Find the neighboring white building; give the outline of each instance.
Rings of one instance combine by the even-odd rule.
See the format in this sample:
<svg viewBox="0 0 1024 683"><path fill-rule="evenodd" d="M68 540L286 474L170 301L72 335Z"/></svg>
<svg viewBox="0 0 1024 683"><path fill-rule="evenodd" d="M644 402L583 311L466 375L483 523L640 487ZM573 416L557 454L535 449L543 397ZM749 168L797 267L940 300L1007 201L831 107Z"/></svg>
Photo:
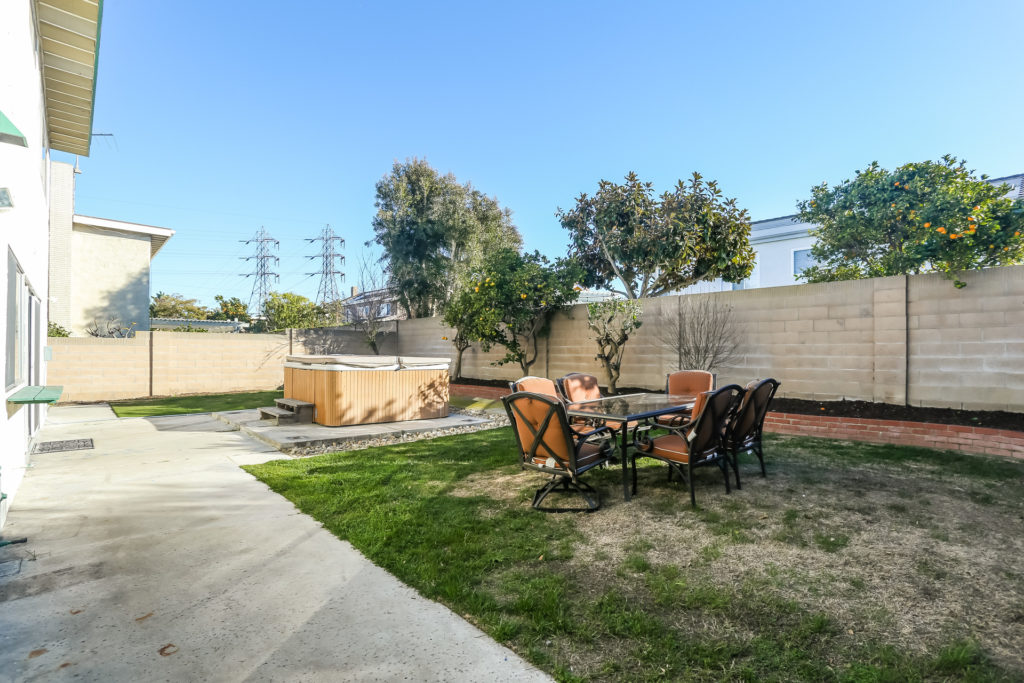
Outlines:
<svg viewBox="0 0 1024 683"><path fill-rule="evenodd" d="M350 296L339 301L341 307L344 323L352 323L369 318L384 321L393 321L406 319L406 315L399 304L396 296L391 288L382 288L360 292L357 287L352 286Z"/></svg>
<svg viewBox="0 0 1024 683"><path fill-rule="evenodd" d="M30 440L45 418L44 405L14 405L7 400L26 387L45 384L46 373L43 355L48 314L49 212L52 199L50 149L87 156L90 148L101 12L97 1L3 0L0 4L0 214L0 261L3 272L3 294L0 298L0 313L4 321L0 335L5 351L4 410L0 418L0 490L8 499L0 502L0 527L27 465Z"/></svg>
<svg viewBox="0 0 1024 683"><path fill-rule="evenodd" d="M74 167L54 161L51 165L51 185L49 265L49 320L79 336L85 336L94 326L104 330L108 323L119 323L122 328L135 323L134 330L149 330L150 276L150 261L174 233L171 229L74 214Z"/></svg>
<svg viewBox="0 0 1024 683"><path fill-rule="evenodd" d="M756 254L756 264L750 276L741 283L728 283L718 280L698 284L684 290L685 293L698 293L800 284L796 275L814 263L810 252L815 240L811 235L814 225L797 221L794 215L752 222L751 227L750 243ZM1007 197L1024 199L1024 173L1000 178L988 179L994 185L1008 184L1009 188Z"/></svg>

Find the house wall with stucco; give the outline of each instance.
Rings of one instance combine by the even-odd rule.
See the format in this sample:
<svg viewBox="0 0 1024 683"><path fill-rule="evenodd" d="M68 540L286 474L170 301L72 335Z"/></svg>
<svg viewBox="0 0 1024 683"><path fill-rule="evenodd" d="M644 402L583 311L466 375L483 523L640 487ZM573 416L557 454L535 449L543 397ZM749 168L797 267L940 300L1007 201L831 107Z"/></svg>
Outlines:
<svg viewBox="0 0 1024 683"><path fill-rule="evenodd" d="M0 6L0 109L25 137L27 146L0 141L0 188L8 189L14 207L0 209L0 340L7 358L10 343L17 339L30 342L23 369L15 383L4 382L4 404L0 414L0 492L8 495L8 500L0 502L0 526L27 467L30 436L45 417L44 407L9 404L6 399L27 385L45 381L45 369L41 356L46 334L46 314L48 298L48 212L49 156L42 86L41 63L31 2L4 1ZM9 276L13 271L16 281L19 267L24 279L15 287L37 302L39 315L30 321L23 308L19 324L24 335L19 338L7 332L13 316L20 306L9 307ZM16 261L13 269L9 257Z"/></svg>
<svg viewBox="0 0 1024 683"><path fill-rule="evenodd" d="M133 322L136 330L149 330L149 322L151 239L149 235L104 229L74 224L71 236L71 309L70 314L71 332L76 335L87 335L89 329L97 325L103 330L110 323L129 328Z"/></svg>

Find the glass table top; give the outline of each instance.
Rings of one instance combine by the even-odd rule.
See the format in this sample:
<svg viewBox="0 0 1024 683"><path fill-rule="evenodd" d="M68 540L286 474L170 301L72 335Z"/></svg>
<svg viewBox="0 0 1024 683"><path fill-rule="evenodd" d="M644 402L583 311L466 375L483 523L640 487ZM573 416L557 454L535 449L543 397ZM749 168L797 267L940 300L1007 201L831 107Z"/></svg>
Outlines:
<svg viewBox="0 0 1024 683"><path fill-rule="evenodd" d="M573 416L625 420L649 417L681 410L690 410L695 399L695 395L669 395L654 393L637 393L602 398L568 404L566 408L569 415Z"/></svg>

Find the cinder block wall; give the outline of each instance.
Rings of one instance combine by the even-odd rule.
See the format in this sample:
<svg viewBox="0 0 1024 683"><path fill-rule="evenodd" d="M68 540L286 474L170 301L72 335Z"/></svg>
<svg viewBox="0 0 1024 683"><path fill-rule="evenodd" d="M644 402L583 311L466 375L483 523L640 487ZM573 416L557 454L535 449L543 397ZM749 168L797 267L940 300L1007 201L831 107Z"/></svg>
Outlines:
<svg viewBox="0 0 1024 683"><path fill-rule="evenodd" d="M980 271L966 275L968 287L958 290L941 275L898 277L693 295L714 298L732 307L739 329L739 355L735 362L719 370L719 384L769 377L782 381L781 396L822 400L849 399L925 406L1024 411L1024 265ZM48 365L48 383L65 385L64 401L110 400L150 396L150 337L152 333L152 395L275 389L283 383L283 357L289 353L367 353L365 345L347 330L279 335L223 335L159 332L138 334L134 339L50 338L53 358ZM644 324L627 344L619 386L662 390L666 373L675 369L674 352L659 339L658 329L679 309L680 296L644 300ZM587 325L586 306L579 305L553 320L550 336L541 339L532 374L554 378L578 370L604 377ZM453 357L452 331L435 318L404 320L382 340L382 353ZM485 353L474 345L463 356L463 377L509 381L522 375L518 364L492 365L505 354L499 346Z"/></svg>
<svg viewBox="0 0 1024 683"><path fill-rule="evenodd" d="M48 338L53 357L48 363L48 384L63 386L62 402L99 401L183 394L275 389L283 384L283 362L289 351L289 337L284 334L243 335L160 332L138 332L134 338L122 339L84 337Z"/></svg>
<svg viewBox="0 0 1024 683"><path fill-rule="evenodd" d="M47 384L52 385L62 385L64 389L61 400L69 402L136 398L149 395L149 333L143 332L129 339L104 339L89 337L47 338L52 355L47 365Z"/></svg>
<svg viewBox="0 0 1024 683"><path fill-rule="evenodd" d="M968 285L957 291L946 279L936 275L913 276L909 283L910 383L910 404L923 406L1024 411L1024 265L972 272L962 278Z"/></svg>
<svg viewBox="0 0 1024 683"><path fill-rule="evenodd" d="M194 393L214 393L253 390L271 390L283 385L283 364L289 352L289 337L285 334L240 334L220 335L159 331L145 334L153 339L153 395L161 396Z"/></svg>
<svg viewBox="0 0 1024 683"><path fill-rule="evenodd" d="M739 358L719 371L719 384L774 376L782 382L779 396L820 400L859 400L911 405L1024 412L1024 265L979 271L966 275L967 287L959 290L940 275L904 276L693 295L713 298L732 307L739 330ZM659 340L658 328L673 318L680 296L643 300L645 323L627 343L619 386L662 390L666 373L675 369L674 352ZM590 372L605 380L586 322L586 306L579 305L554 319L550 336L542 341L532 374L556 378L573 371ZM405 355L439 355L453 357L452 332L436 319L401 320L398 329L398 353ZM463 376L484 379L516 379L521 373L518 365L492 366L504 354L500 348L485 353L474 347L464 353Z"/></svg>

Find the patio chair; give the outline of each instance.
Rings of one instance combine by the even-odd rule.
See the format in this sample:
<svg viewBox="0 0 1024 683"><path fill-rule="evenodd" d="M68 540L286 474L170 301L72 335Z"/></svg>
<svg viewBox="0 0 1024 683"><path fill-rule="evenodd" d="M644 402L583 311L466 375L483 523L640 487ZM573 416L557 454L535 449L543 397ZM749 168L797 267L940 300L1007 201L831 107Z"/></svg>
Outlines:
<svg viewBox="0 0 1024 683"><path fill-rule="evenodd" d="M725 430L743 392L742 387L732 384L712 392L703 392L697 396L692 413L695 417L684 425L667 427L668 433L651 439L645 433L637 443L632 462L633 490L635 494L637 478L636 460L641 457L650 457L669 464L669 479L671 482L673 472L678 472L689 485L692 506L696 508L693 472L696 467L714 464L719 466L724 475L726 492L730 493L729 474L730 459L724 441Z"/></svg>
<svg viewBox="0 0 1024 683"><path fill-rule="evenodd" d="M510 389L513 393L525 391L535 393L556 397L560 396L558 392L554 381L546 378L531 376L526 376L514 381L509 382Z"/></svg>
<svg viewBox="0 0 1024 683"><path fill-rule="evenodd" d="M748 384L735 416L730 422L725 436L725 440L736 479L736 488L741 488L738 463L738 457L741 452L754 452L760 461L762 476L766 476L762 442L763 425L771 402L780 384L777 380L771 378L760 381L755 381Z"/></svg>
<svg viewBox="0 0 1024 683"><path fill-rule="evenodd" d="M714 384L714 375L709 372L698 370L687 370L666 374L666 395L694 395L713 390ZM680 426L688 422L692 413L680 412L660 416L656 421L659 426Z"/></svg>
<svg viewBox="0 0 1024 683"><path fill-rule="evenodd" d="M583 401L594 400L602 398L597 377L589 374L576 372L568 374L556 381L557 387L567 403L573 403ZM623 424L618 421L600 421L594 424L608 427L614 431L618 431ZM635 422L631 422L627 425L627 429L635 429L639 424Z"/></svg>
<svg viewBox="0 0 1024 683"><path fill-rule="evenodd" d="M518 392L502 398L515 435L522 469L533 469L553 475L551 481L536 491L532 504L534 508L554 512L571 510L573 508L541 508L541 502L560 485L565 492L574 491L582 496L589 511L597 510L601 503L598 491L578 478L592 468L608 463L613 453L612 443L605 436L610 431L606 426L579 433L569 426L564 403L555 397L529 392Z"/></svg>
<svg viewBox="0 0 1024 683"><path fill-rule="evenodd" d="M602 398L597 377L584 373L574 372L566 375L555 382L562 396L569 402L575 402Z"/></svg>

